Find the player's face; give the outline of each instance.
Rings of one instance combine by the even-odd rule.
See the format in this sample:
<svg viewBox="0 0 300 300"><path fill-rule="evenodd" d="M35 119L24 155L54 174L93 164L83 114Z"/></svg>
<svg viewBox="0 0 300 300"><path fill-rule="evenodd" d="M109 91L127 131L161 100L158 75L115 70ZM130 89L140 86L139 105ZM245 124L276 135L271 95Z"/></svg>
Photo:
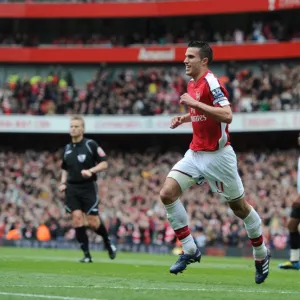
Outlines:
<svg viewBox="0 0 300 300"><path fill-rule="evenodd" d="M185 55L186 57L184 61L186 68L186 74L189 76L193 77L197 77L201 72L201 68L207 64L207 58L203 59L200 58L199 48L188 47Z"/></svg>
<svg viewBox="0 0 300 300"><path fill-rule="evenodd" d="M70 124L70 133L71 137L79 137L83 135L84 131L84 129L82 121L78 120L72 120Z"/></svg>

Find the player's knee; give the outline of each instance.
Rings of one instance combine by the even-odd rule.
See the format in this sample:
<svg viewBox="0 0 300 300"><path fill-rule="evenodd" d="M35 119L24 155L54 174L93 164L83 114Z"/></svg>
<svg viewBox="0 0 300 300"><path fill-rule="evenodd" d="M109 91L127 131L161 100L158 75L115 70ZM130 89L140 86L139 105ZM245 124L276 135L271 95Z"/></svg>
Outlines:
<svg viewBox="0 0 300 300"><path fill-rule="evenodd" d="M170 190L170 189L163 187L160 192L160 197L161 201L165 204L169 204L171 202L172 196Z"/></svg>
<svg viewBox="0 0 300 300"><path fill-rule="evenodd" d="M100 224L100 218L98 216L94 216L90 215L89 217L88 215L88 224L91 229L96 230L99 228Z"/></svg>
<svg viewBox="0 0 300 300"><path fill-rule="evenodd" d="M242 198L236 201L228 203L230 207L236 216L242 219L245 219L249 214L251 210L251 207L244 198Z"/></svg>
<svg viewBox="0 0 300 300"><path fill-rule="evenodd" d="M74 228L79 227L84 226L84 219L81 211L73 211L72 214L72 223Z"/></svg>
<svg viewBox="0 0 300 300"><path fill-rule="evenodd" d="M160 192L160 198L162 202L166 205L170 204L177 200L179 198L180 194L172 185L164 185Z"/></svg>

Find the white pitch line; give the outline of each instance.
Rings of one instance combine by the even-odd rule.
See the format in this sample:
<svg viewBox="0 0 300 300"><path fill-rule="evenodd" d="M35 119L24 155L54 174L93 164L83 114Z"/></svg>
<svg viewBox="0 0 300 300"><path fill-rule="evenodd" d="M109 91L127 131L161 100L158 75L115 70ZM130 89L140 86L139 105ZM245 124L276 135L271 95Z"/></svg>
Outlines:
<svg viewBox="0 0 300 300"><path fill-rule="evenodd" d="M101 263L117 264L128 265L141 265L169 266L170 262L166 261L157 261L146 259L148 260L134 259L129 259L114 261L110 261L109 259L99 258L92 260L96 263L102 262ZM35 256L27 256L22 257L22 261L27 260L35 262L52 261L61 261L76 262L76 258L73 258L61 256L43 256L39 258ZM194 268L202 268L203 266L212 268L223 269L231 268L232 269L244 269L250 266L249 265L240 263L238 264L226 264L222 263L222 264L217 266L213 263L204 263L206 264L195 265ZM19 256L11 255L3 255L0 259L0 261L4 260L17 260L21 258Z"/></svg>
<svg viewBox="0 0 300 300"><path fill-rule="evenodd" d="M15 296L22 297L39 298L53 299L68 300L104 300L106 299L84 298L79 298L60 296L49 295L37 294L17 293L5 292L0 292L0 295Z"/></svg>
<svg viewBox="0 0 300 300"><path fill-rule="evenodd" d="M41 286L21 285L0 285L0 287L11 288L9 287L19 288L57 288L71 288L69 289L82 288L105 289L113 289L136 290L146 290L169 291L194 291L199 292L197 291L210 292L225 292L248 293L255 293L282 294L299 295L300 291L284 291L262 290L258 288L249 289L245 288L241 289L219 288L218 287L210 288L196 288L190 287L192 288L164 287L137 287L115 286L77 286L67 285L61 286L45 285ZM66 299L73 300L77 299L84 300L97 300L95 299L90 299L72 298L66 297L64 298L56 298L59 299Z"/></svg>

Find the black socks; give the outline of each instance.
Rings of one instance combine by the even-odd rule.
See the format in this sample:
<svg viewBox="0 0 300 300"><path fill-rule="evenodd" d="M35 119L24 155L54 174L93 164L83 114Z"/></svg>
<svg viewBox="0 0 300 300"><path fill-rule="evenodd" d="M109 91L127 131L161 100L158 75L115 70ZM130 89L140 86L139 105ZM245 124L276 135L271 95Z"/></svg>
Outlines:
<svg viewBox="0 0 300 300"><path fill-rule="evenodd" d="M84 253L85 257L91 257L90 255L89 248L89 244L88 237L86 233L86 227L84 226L80 227L75 228L76 234L76 238L79 243L81 248Z"/></svg>
<svg viewBox="0 0 300 300"><path fill-rule="evenodd" d="M290 248L293 249L300 249L300 235L298 231L294 232L290 232Z"/></svg>
<svg viewBox="0 0 300 300"><path fill-rule="evenodd" d="M101 222L99 228L95 230L95 234L96 233L102 237L105 245L106 245L106 246L110 244L110 240L107 230L102 221L99 222Z"/></svg>

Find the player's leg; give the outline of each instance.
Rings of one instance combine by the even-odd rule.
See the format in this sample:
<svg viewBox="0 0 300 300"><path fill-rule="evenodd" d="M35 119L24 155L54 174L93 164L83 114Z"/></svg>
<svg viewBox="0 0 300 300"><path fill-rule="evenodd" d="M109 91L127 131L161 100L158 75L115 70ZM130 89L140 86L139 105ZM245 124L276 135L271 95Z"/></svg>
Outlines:
<svg viewBox="0 0 300 300"><path fill-rule="evenodd" d="M298 229L298 228L300 221L300 196L298 196L298 200L293 203L290 217L288 221L288 227L290 239L289 238L290 250L290 260L284 263L280 264L279 263L279 268L284 269L290 269L299 270L300 268L300 235Z"/></svg>
<svg viewBox="0 0 300 300"><path fill-rule="evenodd" d="M238 173L237 162L236 156L231 146L229 146L219 151L215 155L207 154L206 165L206 170L207 174L205 174L213 191L218 193L225 197L230 207L236 216L242 219L253 248L253 255L255 260L256 272L255 279L256 283L260 284L267 278L269 271L270 252L265 245L262 234L262 222L260 217L253 207L247 203L247 202L244 198L244 188L240 177Z"/></svg>
<svg viewBox="0 0 300 300"><path fill-rule="evenodd" d="M160 197L166 209L168 221L174 230L177 238L181 241L183 248L183 254L181 254L177 262L170 268L170 272L176 274L185 270L188 264L198 261L200 262L201 254L195 243L193 238L190 232L187 212L179 199L183 191L199 181L199 173L192 163L192 154L189 150L183 159L174 166L168 175L160 192Z"/></svg>
<svg viewBox="0 0 300 300"><path fill-rule="evenodd" d="M247 233L252 245L253 250L253 254L255 261L256 272L255 277L255 282L258 284L263 283L269 274L270 252L265 245L264 240L262 234L262 222L260 217L254 208L246 202L248 201L243 198L236 200L230 199L231 202L227 202L233 211L235 215L243 220Z"/></svg>
<svg viewBox="0 0 300 300"><path fill-rule="evenodd" d="M113 259L116 257L117 251L117 250L114 244L112 243L107 230L104 224L99 215L89 214L87 216L89 227L94 230L94 232L102 237L105 247L107 250L110 258Z"/></svg>
<svg viewBox="0 0 300 300"><path fill-rule="evenodd" d="M67 212L71 214L72 218L72 225L75 230L75 235L78 242L84 254L84 258L79 261L83 263L89 262L92 262L91 256L89 250L89 244L88 237L86 231L85 221L83 213L81 209L81 206L78 199L78 193L77 189L69 185L66 191L66 196L65 207Z"/></svg>
<svg viewBox="0 0 300 300"><path fill-rule="evenodd" d="M117 250L114 244L112 243L107 230L103 222L100 217L99 213L98 204L99 206L98 190L96 184L93 183L93 186L86 191L83 196L83 203L84 211L87 216L88 225L94 232L102 237L105 247L107 250L110 258L113 259L116 257Z"/></svg>
<svg viewBox="0 0 300 300"><path fill-rule="evenodd" d="M76 210L72 212L72 222L73 226L75 229L76 238L84 254L84 258L79 261L83 263L88 263L92 262L91 253L90 255L89 246L89 242L88 237L86 231L86 227L84 223L84 218L83 214L81 210Z"/></svg>

